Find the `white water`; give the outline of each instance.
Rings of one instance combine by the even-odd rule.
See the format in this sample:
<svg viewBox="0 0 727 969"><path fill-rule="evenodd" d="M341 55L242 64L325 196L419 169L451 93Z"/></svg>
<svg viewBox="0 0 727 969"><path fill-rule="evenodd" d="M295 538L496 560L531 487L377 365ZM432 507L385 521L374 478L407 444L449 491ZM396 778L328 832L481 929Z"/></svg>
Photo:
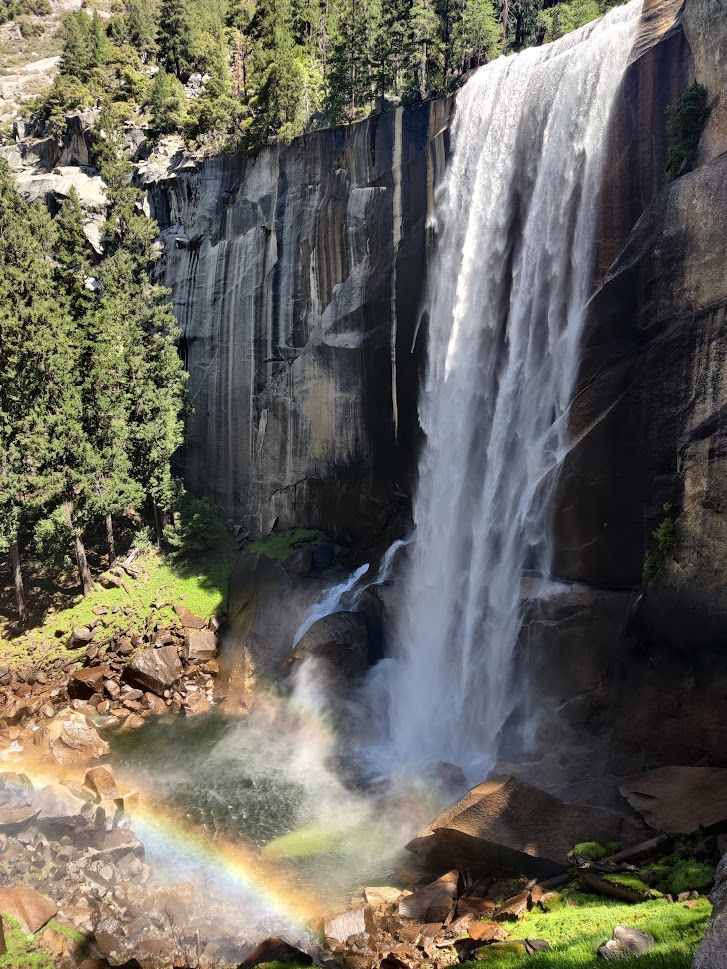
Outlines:
<svg viewBox="0 0 727 969"><path fill-rule="evenodd" d="M426 439L415 505L416 536L397 633L399 663L388 671L391 735L388 755L395 764L415 769L442 759L481 773L493 764L499 732L512 706L511 663L519 628L518 601L523 568L548 572L549 507L556 470L567 449L568 410L573 393L592 262L595 216L609 115L627 61L642 3L638 0L551 45L498 60L480 69L457 95L450 169L437 201L437 250L430 303L428 371L419 408Z"/></svg>
<svg viewBox="0 0 727 969"><path fill-rule="evenodd" d="M411 543L412 538L394 540L382 558L377 574L371 581L359 586L359 580L368 573L370 566L367 562L340 583L325 591L318 602L313 605L306 613L294 636L293 646L297 645L307 631L320 619L340 611L355 611L366 591L375 586L389 582L398 550Z"/></svg>

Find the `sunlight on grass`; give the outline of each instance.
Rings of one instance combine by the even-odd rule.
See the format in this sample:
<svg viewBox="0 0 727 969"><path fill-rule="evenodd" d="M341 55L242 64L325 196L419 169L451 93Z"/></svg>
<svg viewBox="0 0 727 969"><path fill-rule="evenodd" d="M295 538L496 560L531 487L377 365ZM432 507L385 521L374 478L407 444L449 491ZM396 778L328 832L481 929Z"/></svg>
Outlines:
<svg viewBox="0 0 727 969"><path fill-rule="evenodd" d="M15 638L4 638L0 633L0 650L4 662L12 666L30 663L41 666L63 659L71 661L75 655L64 647L72 628L86 625L97 617L93 607L106 606L107 612L102 618L102 634L98 636L99 641L107 640L115 631L124 631L128 635L143 633L151 604L169 603L156 611L155 619L173 621L173 604L183 605L201 618L224 614L227 602L227 582L237 556L237 548L231 536L221 548L185 561L173 560L155 550L144 552L132 564L142 572L138 579L124 578L124 588L105 589L98 583L88 596L69 596L67 606L47 614L42 624ZM118 606L116 614L110 611Z"/></svg>
<svg viewBox="0 0 727 969"><path fill-rule="evenodd" d="M620 969L689 969L698 944L704 933L712 907L707 898L699 898L693 908L659 899L635 905L630 905L592 895L575 893L547 912L534 910L512 931L512 938L546 939L551 945L550 951L529 956L505 955L497 959L486 959L489 966L502 965L512 969L528 966L534 969L588 969L605 965L597 956L598 947L611 937L615 925L632 926L653 936L656 944L646 956L618 960ZM477 962L463 964L475 968Z"/></svg>
<svg viewBox="0 0 727 969"><path fill-rule="evenodd" d="M296 551L308 544L312 544L318 541L323 542L330 541L323 533L314 529L302 528L291 528L273 534L263 539L253 541L249 546L250 552L261 553L281 564Z"/></svg>

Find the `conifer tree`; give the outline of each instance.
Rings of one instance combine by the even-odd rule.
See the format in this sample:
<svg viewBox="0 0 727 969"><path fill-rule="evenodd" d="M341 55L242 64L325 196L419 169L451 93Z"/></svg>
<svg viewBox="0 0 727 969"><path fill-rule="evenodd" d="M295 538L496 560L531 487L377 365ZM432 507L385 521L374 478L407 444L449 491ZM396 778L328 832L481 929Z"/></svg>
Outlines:
<svg viewBox="0 0 727 969"><path fill-rule="evenodd" d="M192 23L191 14L187 0L162 0L159 18L159 30L157 39L159 55L167 70L184 82L192 72L189 57L192 46Z"/></svg>

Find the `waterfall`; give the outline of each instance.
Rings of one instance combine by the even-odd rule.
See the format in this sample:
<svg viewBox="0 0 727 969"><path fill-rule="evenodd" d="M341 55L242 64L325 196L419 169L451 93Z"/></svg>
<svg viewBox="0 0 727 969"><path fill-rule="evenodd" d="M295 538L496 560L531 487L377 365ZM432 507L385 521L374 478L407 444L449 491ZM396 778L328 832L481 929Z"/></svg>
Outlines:
<svg viewBox="0 0 727 969"><path fill-rule="evenodd" d="M420 400L420 420L426 435L415 502L416 536L397 623L397 664L390 674L390 756L396 764L416 768L444 759L481 773L494 763L498 733L512 708L511 663L519 629L519 588L526 567L548 575L550 501L556 472L568 446L568 416L579 360L579 347L589 292L597 204L608 119L630 51L642 6L638 0L554 43L492 62L478 70L457 95L450 167L436 203L437 247L430 294L428 368Z"/></svg>

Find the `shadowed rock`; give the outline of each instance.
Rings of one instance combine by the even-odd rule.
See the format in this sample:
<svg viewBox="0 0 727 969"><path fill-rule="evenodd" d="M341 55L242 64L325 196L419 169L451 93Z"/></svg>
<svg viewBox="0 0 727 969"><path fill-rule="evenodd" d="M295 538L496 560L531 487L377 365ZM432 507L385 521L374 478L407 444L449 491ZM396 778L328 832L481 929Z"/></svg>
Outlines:
<svg viewBox="0 0 727 969"><path fill-rule="evenodd" d="M554 797L513 777L497 776L474 788L421 831L406 847L429 863L441 867L466 869L476 865L496 863L515 866L543 877L559 874L566 869L568 852L574 843L587 840L612 841L630 844L643 838L643 830L638 824L618 814L587 806L566 804Z"/></svg>
<svg viewBox="0 0 727 969"><path fill-rule="evenodd" d="M621 793L650 826L657 830L671 834L692 834L702 827L706 828L727 820L727 770L704 767L688 767L673 766L665 767L627 778L620 785Z"/></svg>
<svg viewBox="0 0 727 969"><path fill-rule="evenodd" d="M37 932L57 913L58 909L53 900L24 885L16 885L10 888L0 888L0 912L16 921L25 934L33 934Z"/></svg>
<svg viewBox="0 0 727 969"><path fill-rule="evenodd" d="M293 945L277 937L271 937L258 944L238 967L238 969L249 969L257 965L272 962L294 962L304 965L312 964L312 957L307 953Z"/></svg>
<svg viewBox="0 0 727 969"><path fill-rule="evenodd" d="M165 690L170 688L180 677L182 673L182 665L175 646L165 646L157 649L153 648L144 650L136 654L129 663L124 673L124 679L134 684L141 686L155 694L162 695Z"/></svg>

